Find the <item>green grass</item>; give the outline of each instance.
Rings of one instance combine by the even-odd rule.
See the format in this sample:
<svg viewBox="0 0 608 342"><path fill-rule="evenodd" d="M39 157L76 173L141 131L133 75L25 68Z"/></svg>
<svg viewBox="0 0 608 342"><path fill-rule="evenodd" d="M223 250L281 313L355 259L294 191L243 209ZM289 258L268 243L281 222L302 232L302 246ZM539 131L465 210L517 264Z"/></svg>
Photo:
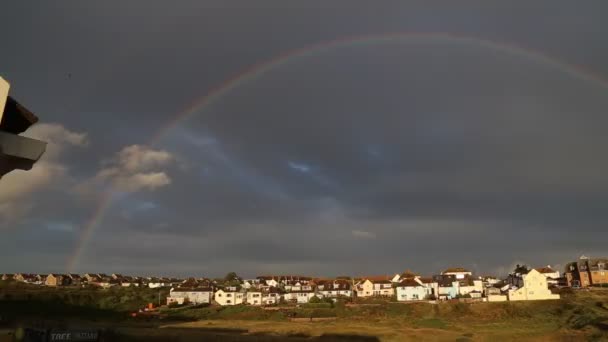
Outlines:
<svg viewBox="0 0 608 342"><path fill-rule="evenodd" d="M440 319L436 318L425 318L427 319L423 319L415 321L414 326L420 328L445 329L446 329L448 325L446 322Z"/></svg>

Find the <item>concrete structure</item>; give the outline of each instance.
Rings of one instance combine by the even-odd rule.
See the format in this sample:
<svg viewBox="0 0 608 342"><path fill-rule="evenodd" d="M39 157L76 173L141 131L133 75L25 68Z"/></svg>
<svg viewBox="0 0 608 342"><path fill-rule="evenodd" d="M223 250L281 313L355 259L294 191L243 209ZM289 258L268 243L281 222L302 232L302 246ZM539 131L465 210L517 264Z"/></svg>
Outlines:
<svg viewBox="0 0 608 342"><path fill-rule="evenodd" d="M548 287L547 278L537 270L533 269L526 274L522 275L522 280L523 286L515 289L510 289L508 292L508 299L511 301L534 300L541 300L558 299L561 297L557 294L552 294Z"/></svg>
<svg viewBox="0 0 608 342"><path fill-rule="evenodd" d="M214 297L215 301L220 305L225 306L238 305L244 303L246 299L246 294L242 292L238 291L230 291L226 290L219 289L221 290L216 291Z"/></svg>
<svg viewBox="0 0 608 342"><path fill-rule="evenodd" d="M11 97L8 94L10 87L9 83L0 77L0 178L9 172L19 169L22 170L30 170L36 161L37 162L44 152L46 148L46 143L38 140L24 137L17 135L24 132L32 125L38 121L37 117Z"/></svg>
<svg viewBox="0 0 608 342"><path fill-rule="evenodd" d="M212 288L173 288L170 290L170 294L167 298L167 305L172 303L176 303L181 305L185 303L198 304L210 304L213 296L213 292Z"/></svg>

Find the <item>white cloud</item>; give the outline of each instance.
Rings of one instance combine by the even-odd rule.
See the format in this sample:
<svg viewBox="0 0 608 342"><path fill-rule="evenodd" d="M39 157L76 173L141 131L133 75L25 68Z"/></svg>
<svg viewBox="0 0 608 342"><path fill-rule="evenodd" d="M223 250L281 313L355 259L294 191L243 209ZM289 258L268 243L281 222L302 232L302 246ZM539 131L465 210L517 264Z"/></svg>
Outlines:
<svg viewBox="0 0 608 342"><path fill-rule="evenodd" d="M29 171L19 170L12 171L0 179L0 223L18 219L28 212L33 207L31 196L37 192L63 182L68 172L68 168L60 162L60 157L67 146L87 146L87 134L73 132L58 124L39 124L33 126L22 135L48 142L46 150L40 160Z"/></svg>
<svg viewBox="0 0 608 342"><path fill-rule="evenodd" d="M162 150L154 150L148 147L140 145L132 145L124 148L118 153L115 159L110 162L108 166L99 171L96 176L96 180L110 182L115 190L129 192L133 192L141 190L153 190L167 185L171 183L171 178L167 175L165 171L157 169L169 164L175 158L169 153Z"/></svg>

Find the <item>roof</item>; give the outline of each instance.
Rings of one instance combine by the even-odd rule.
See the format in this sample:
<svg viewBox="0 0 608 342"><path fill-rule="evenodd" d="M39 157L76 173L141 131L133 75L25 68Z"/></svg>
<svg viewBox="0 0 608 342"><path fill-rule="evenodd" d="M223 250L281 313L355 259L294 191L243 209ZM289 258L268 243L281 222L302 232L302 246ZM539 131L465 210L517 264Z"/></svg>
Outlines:
<svg viewBox="0 0 608 342"><path fill-rule="evenodd" d="M39 121L38 117L31 112L10 96L8 96L4 110L4 115L1 115L0 130L15 134L19 134L24 132L32 125Z"/></svg>
<svg viewBox="0 0 608 342"><path fill-rule="evenodd" d="M403 278L414 278L418 275L413 272L412 271L408 269L409 270L405 270L400 276Z"/></svg>
<svg viewBox="0 0 608 342"><path fill-rule="evenodd" d="M413 279L407 278L409 279L405 279L398 283L397 287L417 287L422 286L422 285Z"/></svg>
<svg viewBox="0 0 608 342"><path fill-rule="evenodd" d="M449 268L443 271L443 273L461 273L470 272L470 271L464 268L460 267L452 267L454 268Z"/></svg>
<svg viewBox="0 0 608 342"><path fill-rule="evenodd" d="M546 267L536 268L535 270L539 272L540 273L553 273L557 272L550 267L548 266Z"/></svg>
<svg viewBox="0 0 608 342"><path fill-rule="evenodd" d="M394 276L395 275L391 276L381 275L379 276L369 276L361 277L362 280L370 280L371 282L378 283L382 283L383 281L387 281L391 282L391 281Z"/></svg>
<svg viewBox="0 0 608 342"><path fill-rule="evenodd" d="M423 283L427 284L435 282L432 278L428 277L422 277L417 279L419 280L419 281Z"/></svg>
<svg viewBox="0 0 608 342"><path fill-rule="evenodd" d="M213 292L213 289L209 287L189 288L191 287L179 287L171 290L171 292Z"/></svg>

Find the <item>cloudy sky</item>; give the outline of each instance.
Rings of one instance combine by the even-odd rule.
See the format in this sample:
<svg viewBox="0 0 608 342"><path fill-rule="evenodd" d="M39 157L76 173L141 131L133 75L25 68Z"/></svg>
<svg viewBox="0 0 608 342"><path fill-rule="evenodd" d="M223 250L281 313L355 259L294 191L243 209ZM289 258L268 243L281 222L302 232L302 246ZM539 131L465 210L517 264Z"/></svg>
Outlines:
<svg viewBox="0 0 608 342"><path fill-rule="evenodd" d="M405 2L306 1L179 1L180 5L149 1L73 1L6 4L2 12L11 14L0 21L0 75L11 82L11 94L42 119L25 134L50 142L46 154L30 172L13 172L0 180L0 272L90 272L214 276L233 271L246 276L268 273L337 275L387 274L409 269L429 275L449 266L464 266L481 273L502 273L518 262L559 265L580 255L606 255L608 212L608 67L607 20L608 2L599 1L576 4L569 1L541 1L519 7L509 2L491 6L487 1ZM179 117L193 107L192 115Z"/></svg>

